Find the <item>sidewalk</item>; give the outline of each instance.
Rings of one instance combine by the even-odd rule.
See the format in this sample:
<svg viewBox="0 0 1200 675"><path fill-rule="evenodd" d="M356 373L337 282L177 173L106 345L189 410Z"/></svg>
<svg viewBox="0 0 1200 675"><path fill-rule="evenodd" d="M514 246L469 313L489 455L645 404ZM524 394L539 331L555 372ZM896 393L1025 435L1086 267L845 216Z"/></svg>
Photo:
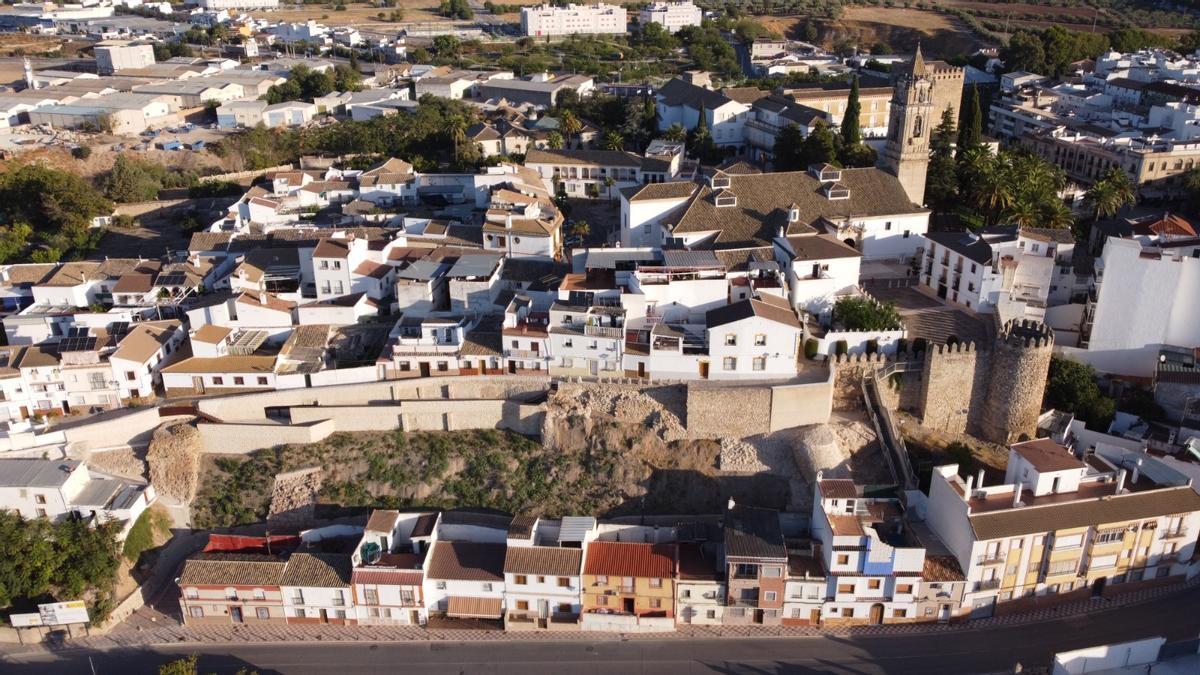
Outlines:
<svg viewBox="0 0 1200 675"><path fill-rule="evenodd" d="M320 642L469 641L522 641L526 642L689 639L896 636L954 633L999 627L1052 621L1075 615L1108 610L1159 598L1200 586L1198 578L1190 582L1138 591L1116 598L1083 600L1025 613L959 623L941 624L927 623L840 627L734 626L705 626L683 625L671 632L630 634L591 632L507 632L496 630L455 630L400 626L271 625L184 626L136 628L69 640L60 650L87 649L100 650L170 644L210 644ZM51 651L51 647L36 645L21 651Z"/></svg>

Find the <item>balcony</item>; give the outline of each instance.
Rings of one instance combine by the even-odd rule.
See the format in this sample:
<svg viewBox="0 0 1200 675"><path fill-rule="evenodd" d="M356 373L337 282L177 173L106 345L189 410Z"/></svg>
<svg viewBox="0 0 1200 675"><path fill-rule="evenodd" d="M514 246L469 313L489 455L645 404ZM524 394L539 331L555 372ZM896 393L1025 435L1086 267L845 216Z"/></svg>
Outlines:
<svg viewBox="0 0 1200 675"><path fill-rule="evenodd" d="M530 358L539 359L543 358L543 354L539 350L507 349L505 351L505 356L516 358Z"/></svg>
<svg viewBox="0 0 1200 675"><path fill-rule="evenodd" d="M620 339L624 337L623 327L612 327L585 325L583 331L586 336Z"/></svg>
<svg viewBox="0 0 1200 675"><path fill-rule="evenodd" d="M977 563L981 565L1003 564L1006 560L1006 553L995 553L993 554L986 554L978 556Z"/></svg>
<svg viewBox="0 0 1200 675"><path fill-rule="evenodd" d="M1001 581L1000 579L992 579L981 581L976 583L976 590L980 591L993 590L999 588Z"/></svg>
<svg viewBox="0 0 1200 675"><path fill-rule="evenodd" d="M1166 540L1170 540L1184 538L1188 537L1189 533L1188 528L1181 527L1174 530L1168 531L1164 531L1162 534L1161 539Z"/></svg>

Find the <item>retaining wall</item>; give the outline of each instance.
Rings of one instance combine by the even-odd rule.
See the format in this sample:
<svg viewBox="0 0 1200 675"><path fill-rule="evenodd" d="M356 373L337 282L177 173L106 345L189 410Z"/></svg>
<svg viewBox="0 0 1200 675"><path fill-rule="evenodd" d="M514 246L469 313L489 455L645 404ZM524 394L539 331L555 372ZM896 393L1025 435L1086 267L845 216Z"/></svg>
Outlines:
<svg viewBox="0 0 1200 675"><path fill-rule="evenodd" d="M770 417L768 431L773 432L788 428L807 425L827 423L832 413L835 376L834 368L830 368L826 380L821 382L775 386L771 388L771 398Z"/></svg>
<svg viewBox="0 0 1200 675"><path fill-rule="evenodd" d="M148 407L124 414L116 415L102 420L61 429L71 453L78 453L96 449L123 445L138 446L148 445L155 429L165 420L160 415L157 407Z"/></svg>
<svg viewBox="0 0 1200 675"><path fill-rule="evenodd" d="M219 423L199 422L197 426L204 451L213 454L244 454L263 448L292 443L307 444L322 441L336 430L335 423L330 419L299 425L292 425L266 422L256 423Z"/></svg>
<svg viewBox="0 0 1200 675"><path fill-rule="evenodd" d="M723 386L689 383L687 389L687 430L690 437L703 438L742 437L770 433L772 424L772 388L763 385Z"/></svg>

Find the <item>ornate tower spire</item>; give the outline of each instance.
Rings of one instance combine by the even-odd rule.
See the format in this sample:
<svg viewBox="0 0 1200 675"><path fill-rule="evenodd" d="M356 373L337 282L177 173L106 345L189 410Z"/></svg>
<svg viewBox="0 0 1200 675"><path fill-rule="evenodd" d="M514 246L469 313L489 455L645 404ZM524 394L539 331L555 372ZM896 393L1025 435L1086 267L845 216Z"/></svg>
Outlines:
<svg viewBox="0 0 1200 675"><path fill-rule="evenodd" d="M913 204L923 205L927 169L929 161L929 142L932 128L937 123L933 116L933 95L934 79L930 76L919 45L909 71L895 78L889 118L888 138L880 163L881 167L898 178Z"/></svg>

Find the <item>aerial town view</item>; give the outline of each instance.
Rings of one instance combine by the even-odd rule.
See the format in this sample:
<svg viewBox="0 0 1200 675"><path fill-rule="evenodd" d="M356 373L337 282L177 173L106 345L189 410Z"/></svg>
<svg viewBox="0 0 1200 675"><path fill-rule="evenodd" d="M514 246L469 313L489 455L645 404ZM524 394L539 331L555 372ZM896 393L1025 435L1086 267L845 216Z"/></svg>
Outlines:
<svg viewBox="0 0 1200 675"><path fill-rule="evenodd" d="M0 674L432 674L1200 674L1200 2L1186 0L645 0L621 4L529 0L3 0L0 20Z"/></svg>

